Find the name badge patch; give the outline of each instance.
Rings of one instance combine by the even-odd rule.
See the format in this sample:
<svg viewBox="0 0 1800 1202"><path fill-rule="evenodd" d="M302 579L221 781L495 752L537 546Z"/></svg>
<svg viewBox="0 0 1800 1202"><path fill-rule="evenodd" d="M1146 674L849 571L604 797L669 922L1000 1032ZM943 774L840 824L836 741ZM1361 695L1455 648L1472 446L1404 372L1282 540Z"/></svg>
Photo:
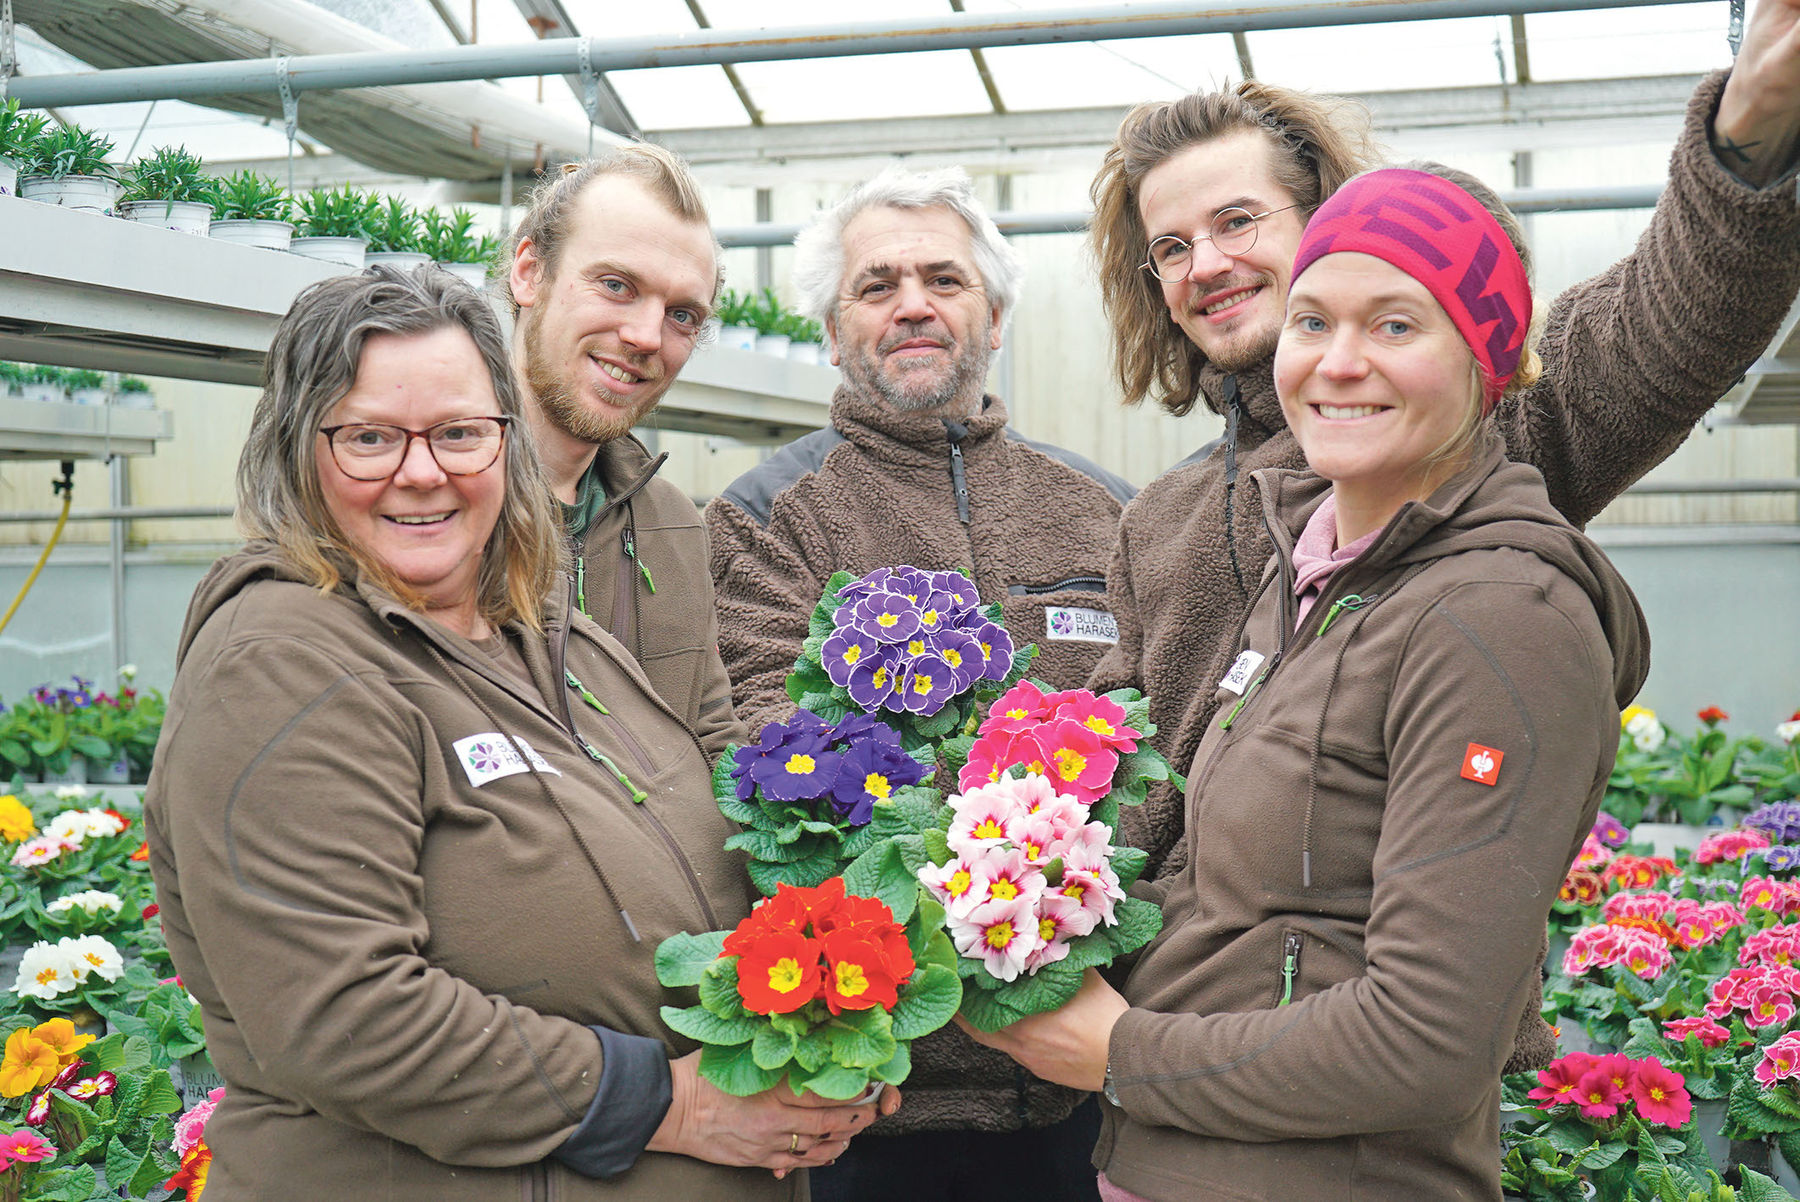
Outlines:
<svg viewBox="0 0 1800 1202"><path fill-rule="evenodd" d="M560 771L554 768L522 738L510 738L495 731L468 736L454 742L452 747L471 784L477 788L494 780L526 772L534 768L541 773L560 776ZM522 759L514 746L515 741L527 759Z"/></svg>
<svg viewBox="0 0 1800 1202"><path fill-rule="evenodd" d="M1498 773L1505 754L1499 750L1472 743L1468 743L1460 775L1466 779L1489 786L1496 786Z"/></svg>
<svg viewBox="0 0 1800 1202"><path fill-rule="evenodd" d="M1235 660L1226 675L1219 683L1219 687L1241 696L1257 671L1267 658L1257 651L1245 649Z"/></svg>
<svg viewBox="0 0 1800 1202"><path fill-rule="evenodd" d="M1077 641L1114 644L1118 641L1118 630L1115 618L1109 612L1078 607L1046 607L1046 639L1060 641Z"/></svg>

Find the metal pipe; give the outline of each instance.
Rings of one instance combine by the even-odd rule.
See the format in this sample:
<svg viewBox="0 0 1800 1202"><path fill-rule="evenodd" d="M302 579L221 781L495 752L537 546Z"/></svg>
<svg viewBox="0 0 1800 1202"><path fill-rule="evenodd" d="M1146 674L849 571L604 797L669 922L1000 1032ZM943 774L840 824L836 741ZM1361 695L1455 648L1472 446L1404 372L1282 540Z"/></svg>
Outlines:
<svg viewBox="0 0 1800 1202"><path fill-rule="evenodd" d="M1641 481L1627 488L1624 496L1733 494L1752 493L1800 493L1800 477L1698 481Z"/></svg>
<svg viewBox="0 0 1800 1202"><path fill-rule="evenodd" d="M1517 214L1606 210L1654 207L1662 190L1662 185L1628 185L1577 189L1521 188L1500 191L1501 199ZM1003 235L1021 235L1079 233L1086 230L1092 215L1084 210L1040 213L992 213L993 220ZM767 223L714 229L719 242L727 248L788 246L802 227L796 224Z"/></svg>
<svg viewBox="0 0 1800 1202"><path fill-rule="evenodd" d="M234 507L201 506L165 507L124 505L105 508L71 511L68 520L72 522L126 520L172 520L233 517L235 511ZM0 523L22 523L55 521L60 513L56 510L0 512Z"/></svg>
<svg viewBox="0 0 1800 1202"><path fill-rule="evenodd" d="M1659 6L1683 0L1244 0L1198 11L1188 2L1004 13L971 14L852 24L837 23L767 29L707 30L632 38L561 38L509 45L475 44L420 51L362 52L128 68L14 78L10 92L25 106L76 105L279 92L283 61L292 92L565 74L579 71L581 42L587 41L591 66L597 72L669 67L1222 33L1561 11Z"/></svg>

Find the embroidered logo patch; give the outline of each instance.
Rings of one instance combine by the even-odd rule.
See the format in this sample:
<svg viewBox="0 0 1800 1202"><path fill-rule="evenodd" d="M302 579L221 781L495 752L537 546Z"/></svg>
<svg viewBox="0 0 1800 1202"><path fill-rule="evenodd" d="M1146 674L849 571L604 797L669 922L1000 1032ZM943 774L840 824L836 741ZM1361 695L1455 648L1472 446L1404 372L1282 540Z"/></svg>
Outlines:
<svg viewBox="0 0 1800 1202"><path fill-rule="evenodd" d="M1498 773L1505 754L1501 751L1470 742L1466 750L1460 775L1465 779L1490 786L1496 785Z"/></svg>
<svg viewBox="0 0 1800 1202"><path fill-rule="evenodd" d="M1092 642L1113 644L1119 640L1116 620L1109 612L1085 608L1067 607L1046 607L1046 638L1051 640Z"/></svg>
<svg viewBox="0 0 1800 1202"><path fill-rule="evenodd" d="M1237 658L1226 675L1219 683L1219 688L1241 695L1266 657L1257 651L1245 649Z"/></svg>
<svg viewBox="0 0 1800 1202"><path fill-rule="evenodd" d="M525 772L533 768L542 773L560 776L560 771L554 768L522 738L511 738L499 733L490 732L468 736L454 742L452 747L471 784L479 787L494 780ZM514 747L514 741L529 760L522 759Z"/></svg>

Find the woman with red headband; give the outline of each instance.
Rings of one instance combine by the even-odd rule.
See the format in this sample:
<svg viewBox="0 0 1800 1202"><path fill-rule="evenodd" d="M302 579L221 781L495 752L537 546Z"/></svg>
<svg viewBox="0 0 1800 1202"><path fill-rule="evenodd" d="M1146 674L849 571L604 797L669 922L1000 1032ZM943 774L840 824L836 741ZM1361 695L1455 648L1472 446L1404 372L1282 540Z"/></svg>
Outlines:
<svg viewBox="0 0 1800 1202"><path fill-rule="evenodd" d="M1498 1080L1534 982L1548 908L1596 811L1615 755L1618 707L1633 696L1647 671L1647 633L1634 597L1601 552L1551 508L1538 470L1509 462L1486 417L1499 398L1534 375L1528 272L1502 206L1431 172L1390 168L1355 178L1315 212L1301 243L1274 367L1279 396L1312 471L1258 471L1253 478L1277 555L1264 576L1214 721L1188 773L1189 868L1148 888L1164 906L1165 927L1118 992L1093 973L1070 1005L983 1037L1047 1080L1105 1092L1106 1126L1095 1157L1107 1199L1499 1199Z"/></svg>

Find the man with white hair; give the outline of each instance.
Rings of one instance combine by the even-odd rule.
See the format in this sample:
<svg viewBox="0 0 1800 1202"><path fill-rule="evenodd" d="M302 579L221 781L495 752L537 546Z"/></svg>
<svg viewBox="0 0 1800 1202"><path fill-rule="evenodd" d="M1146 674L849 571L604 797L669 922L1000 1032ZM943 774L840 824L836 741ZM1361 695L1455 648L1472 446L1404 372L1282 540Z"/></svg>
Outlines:
<svg viewBox="0 0 1800 1202"><path fill-rule="evenodd" d="M738 714L754 731L794 712L783 683L808 633L809 617L830 575L901 564L932 570L961 569L974 581L984 603L999 602L1014 639L1040 646L1032 674L1060 688L1079 688L1117 633L1105 601L1105 573L1130 485L1079 456L1010 433L1003 401L983 393L988 365L1018 292L1022 267L981 206L961 169L922 173L888 169L815 218L796 242L795 280L808 311L824 323L844 379L832 402L830 427L801 438L731 484L706 510L723 654ZM904 1108L858 1141L834 1169L814 1173L815 1200L1095 1198L1087 1156L1096 1128L1091 1106L1070 1120L1081 1094L1036 1079L951 1027L915 1043Z"/></svg>

